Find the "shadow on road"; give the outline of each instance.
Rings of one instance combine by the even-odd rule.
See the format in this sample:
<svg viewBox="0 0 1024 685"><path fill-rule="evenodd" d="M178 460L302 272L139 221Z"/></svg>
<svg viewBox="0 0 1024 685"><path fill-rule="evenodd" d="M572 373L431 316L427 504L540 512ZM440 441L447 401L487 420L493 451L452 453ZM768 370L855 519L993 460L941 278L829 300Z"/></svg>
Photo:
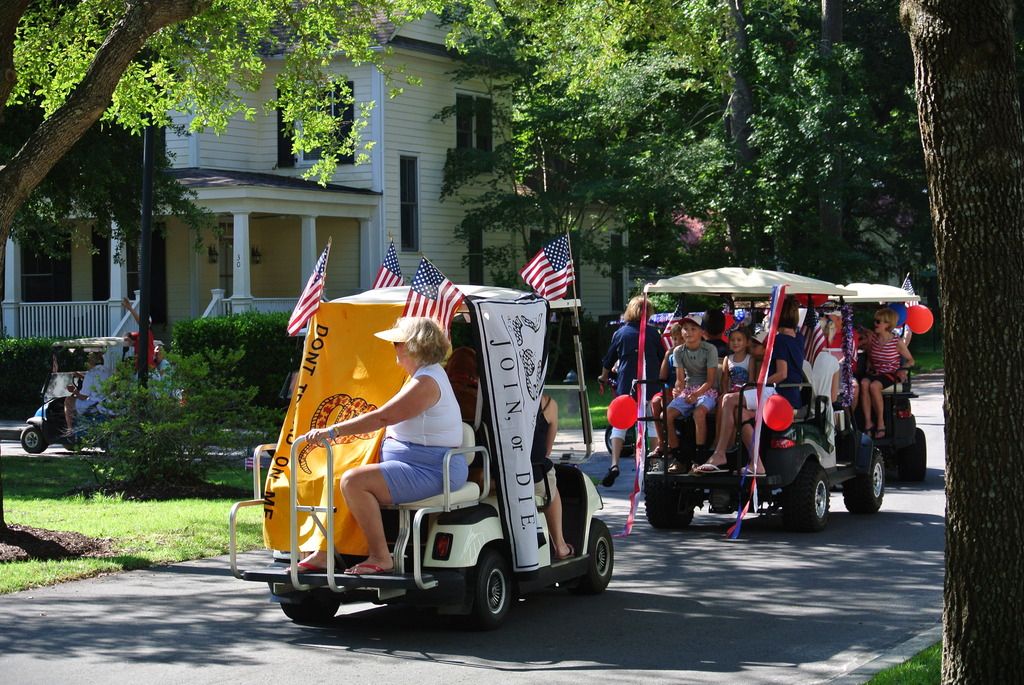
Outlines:
<svg viewBox="0 0 1024 685"><path fill-rule="evenodd" d="M0 598L0 622L18 629L2 631L0 653L155 664L259 666L274 647L295 647L329 653L332 668L363 662L366 656L511 672L611 671L738 674L767 668L773 679L816 679L836 675L835 656L842 653L883 649L934 623L939 613L943 572L941 515L883 512L875 516L855 516L835 511L825 532L802 536L783 532L774 519L749 520L738 543L722 539L727 518L698 515L693 526L685 531L657 531L640 522L631 537L616 540L616 572L608 592L590 598L554 589L526 597L515 606L502 630L480 634L464 632L457 619L411 608L350 604L326 627L292 624L267 597L264 585L229 579L225 559L174 565L81 584L82 592L66 593L53 588Z"/></svg>

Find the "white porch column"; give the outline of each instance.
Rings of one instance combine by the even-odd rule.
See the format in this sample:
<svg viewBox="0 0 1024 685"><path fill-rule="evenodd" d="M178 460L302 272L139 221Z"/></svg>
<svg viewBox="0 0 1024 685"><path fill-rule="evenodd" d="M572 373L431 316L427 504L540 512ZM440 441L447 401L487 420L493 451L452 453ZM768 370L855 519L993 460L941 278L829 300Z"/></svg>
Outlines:
<svg viewBox="0 0 1024 685"><path fill-rule="evenodd" d="M130 315L123 306L122 299L126 296L130 297L127 287L126 252L127 247L124 242L112 236L116 230L116 226L112 226L112 235L109 241L109 284L108 317L109 329L112 334L116 334L123 318ZM134 330L134 320L129 328Z"/></svg>
<svg viewBox="0 0 1024 685"><path fill-rule="evenodd" d="M231 258L233 262L232 301L232 308L233 312L246 311L252 307L250 255L249 228L249 213L233 213L233 248L234 252Z"/></svg>
<svg viewBox="0 0 1024 685"><path fill-rule="evenodd" d="M21 285L22 268L21 263L21 248L9 237L6 242L5 249L4 296L2 303L3 323L3 329L9 337L18 337L20 333L19 318L19 310L22 296Z"/></svg>
<svg viewBox="0 0 1024 685"><path fill-rule="evenodd" d="M316 216L301 216L300 270L298 286L300 294L313 270L319 254L316 242Z"/></svg>

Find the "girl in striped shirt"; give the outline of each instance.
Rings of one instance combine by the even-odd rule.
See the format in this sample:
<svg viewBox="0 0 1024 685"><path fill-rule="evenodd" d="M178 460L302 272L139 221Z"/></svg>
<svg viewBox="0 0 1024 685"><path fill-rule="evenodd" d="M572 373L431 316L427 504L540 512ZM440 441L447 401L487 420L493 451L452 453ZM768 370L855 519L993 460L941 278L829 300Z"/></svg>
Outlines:
<svg viewBox="0 0 1024 685"><path fill-rule="evenodd" d="M882 391L898 382L900 378L901 368L913 366L914 360L903 340L893 334L892 330L898 322L898 316L894 310L887 308L882 308L876 311L874 318L874 331L869 335L868 346L868 368L867 375L861 379L860 401L865 431L879 439L886 438L886 431Z"/></svg>

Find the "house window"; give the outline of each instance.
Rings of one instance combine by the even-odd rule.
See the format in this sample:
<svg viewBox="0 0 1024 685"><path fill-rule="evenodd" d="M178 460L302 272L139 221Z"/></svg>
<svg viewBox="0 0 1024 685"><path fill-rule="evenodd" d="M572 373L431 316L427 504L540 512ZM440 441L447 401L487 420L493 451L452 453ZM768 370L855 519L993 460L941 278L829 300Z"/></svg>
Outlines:
<svg viewBox="0 0 1024 685"><path fill-rule="evenodd" d="M400 213L401 235L401 249L409 251L415 251L419 249L418 196L417 158L402 156L400 160Z"/></svg>
<svg viewBox="0 0 1024 685"><path fill-rule="evenodd" d="M277 140L277 168L291 168L295 166L297 160L292 151L293 138L286 129L280 108L276 109ZM328 111L339 120L337 134L340 141L348 137L354 125L354 82L347 82L347 87L353 99L353 102L346 105L339 102L332 103ZM301 160L305 163L312 163L320 159L320 149L315 149L308 152L302 153ZM338 164L355 164L355 158L354 154L343 155L338 158ZM341 95L340 90L336 94L336 99ZM276 97L281 98L279 89Z"/></svg>
<svg viewBox="0 0 1024 685"><path fill-rule="evenodd" d="M339 101L343 95L340 88L335 93L335 102L331 103L327 111L338 121L336 136L339 141L343 141L350 135L354 122L354 101L347 104ZM321 157L321 148L315 148L310 151L301 153L302 161L306 163L317 162ZM338 156L338 164L354 164L355 160L354 154ZM354 82L347 82L347 89L354 99Z"/></svg>
<svg viewBox="0 0 1024 685"><path fill-rule="evenodd" d="M492 150L493 142L492 104L491 98L473 96L461 94L456 96L456 148L461 149L475 148L481 150L488 151Z"/></svg>
<svg viewBox="0 0 1024 685"><path fill-rule="evenodd" d="M22 297L24 302L66 302L71 300L71 275L70 242L60 248L61 253L67 250L66 256L54 257L35 253L22 246Z"/></svg>

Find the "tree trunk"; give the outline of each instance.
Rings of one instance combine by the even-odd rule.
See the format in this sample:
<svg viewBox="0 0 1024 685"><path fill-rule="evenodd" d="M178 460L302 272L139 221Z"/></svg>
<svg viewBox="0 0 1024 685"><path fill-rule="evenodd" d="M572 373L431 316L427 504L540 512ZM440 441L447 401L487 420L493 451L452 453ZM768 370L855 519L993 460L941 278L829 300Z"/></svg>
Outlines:
<svg viewBox="0 0 1024 685"><path fill-rule="evenodd" d="M739 177L743 177L743 171L753 164L756 155L749 145L750 131L750 120L753 114L753 94L744 72L749 56L749 40L747 32L747 21L744 13L743 0L726 0L732 22L732 52L728 72L733 84L726 111L726 122L727 134L733 145L736 153L735 172ZM730 251L733 256L739 263L743 263L746 251L742 250L744 240L741 231L741 225L750 225L750 216L738 217L732 212L728 212L726 218Z"/></svg>
<svg viewBox="0 0 1024 685"><path fill-rule="evenodd" d="M943 683L994 683L1020 679L1024 669L1024 553L1024 508L1020 504L1020 466L1024 461L1024 425L1015 401L1024 386L1024 367L1016 358L1024 325L1024 139L1014 61L1013 0L901 0L900 13L914 53L916 89L944 318L946 470L946 578L944 592Z"/></svg>
<svg viewBox="0 0 1024 685"><path fill-rule="evenodd" d="M124 13L107 35L85 76L60 107L35 130L22 147L6 165L0 166L0 247L6 243L14 215L30 194L49 172L99 118L108 106L112 95L125 70L143 47L147 39L157 31L201 13L213 0L165 0L159 3L148 0L132 0L126 4ZM5 104L11 89L0 90L0 108ZM0 29L4 29L8 11L6 7L0 15ZM4 267L5 252L0 249L0 273ZM0 68L4 68L3 59L6 48L0 48ZM14 12L21 0L11 6Z"/></svg>
<svg viewBox="0 0 1024 685"><path fill-rule="evenodd" d="M840 147L830 133L838 123L839 113L838 100L842 97L841 81L836 77L830 94L838 101L830 107L827 114L828 120L822 143L829 159L819 201L819 222L823 236L828 236L838 239L842 234L843 196L843 161ZM821 0L821 31L820 50L823 56L830 58L835 44L842 41L842 0ZM826 64L832 62L827 58Z"/></svg>
<svg viewBox="0 0 1024 685"><path fill-rule="evenodd" d="M14 65L14 41L16 29L24 12L28 5L30 0L9 0L0 7L0 126L3 122L3 116L6 104L17 80L17 75Z"/></svg>

